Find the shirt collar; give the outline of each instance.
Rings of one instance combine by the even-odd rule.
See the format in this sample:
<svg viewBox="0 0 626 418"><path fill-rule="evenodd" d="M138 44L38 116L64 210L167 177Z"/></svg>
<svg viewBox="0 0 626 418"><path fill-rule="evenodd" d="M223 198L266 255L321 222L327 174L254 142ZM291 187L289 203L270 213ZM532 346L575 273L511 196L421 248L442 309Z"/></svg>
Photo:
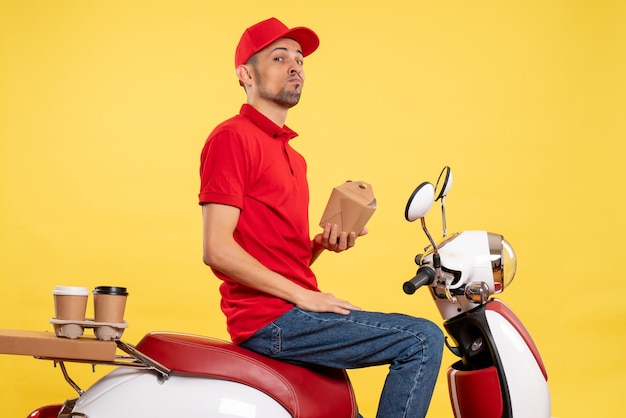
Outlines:
<svg viewBox="0 0 626 418"><path fill-rule="evenodd" d="M252 106L248 104L243 104L240 110L240 114L250 119L252 122L269 135L274 138L279 138L288 141L298 136L298 134L285 125L281 128Z"/></svg>

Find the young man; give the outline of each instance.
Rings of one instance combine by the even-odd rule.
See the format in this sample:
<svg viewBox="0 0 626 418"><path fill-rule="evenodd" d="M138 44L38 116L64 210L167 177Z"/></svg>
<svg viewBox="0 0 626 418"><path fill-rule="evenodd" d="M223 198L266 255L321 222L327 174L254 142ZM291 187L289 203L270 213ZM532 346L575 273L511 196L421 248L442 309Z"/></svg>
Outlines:
<svg viewBox="0 0 626 418"><path fill-rule="evenodd" d="M340 252L354 247L357 236L354 232L339 231L337 225L328 225L311 240L309 233L308 210L309 200L305 159L288 144L297 134L285 125L288 110L299 102L304 82L303 59L317 49L320 40L312 30L302 27L290 29L273 17L245 30L236 49L235 60L236 74L247 95L247 103L242 106L239 114L217 126L207 140L201 155L201 188L199 196L203 217L204 261L223 282L220 287L222 298L221 307L227 319L228 330L234 343L279 360L304 365L319 365L346 369L391 364L381 397L377 417L425 417L440 366L443 343L442 331L430 321L398 314L388 314L364 311L347 301L320 291L310 265L323 250Z"/></svg>

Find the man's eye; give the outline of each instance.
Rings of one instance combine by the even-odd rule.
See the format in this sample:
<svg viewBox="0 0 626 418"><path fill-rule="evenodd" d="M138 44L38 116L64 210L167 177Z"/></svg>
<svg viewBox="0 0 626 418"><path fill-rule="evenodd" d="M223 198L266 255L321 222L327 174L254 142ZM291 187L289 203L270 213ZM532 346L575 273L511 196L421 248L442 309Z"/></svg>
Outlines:
<svg viewBox="0 0 626 418"><path fill-rule="evenodd" d="M276 57L275 56L274 61L276 61L278 62L283 61L283 57Z"/></svg>

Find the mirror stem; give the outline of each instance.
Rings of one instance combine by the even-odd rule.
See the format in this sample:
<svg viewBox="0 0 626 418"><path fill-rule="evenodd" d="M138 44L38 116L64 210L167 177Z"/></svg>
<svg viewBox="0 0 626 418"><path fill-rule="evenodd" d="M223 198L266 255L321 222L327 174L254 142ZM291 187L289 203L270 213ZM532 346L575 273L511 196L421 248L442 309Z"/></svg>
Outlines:
<svg viewBox="0 0 626 418"><path fill-rule="evenodd" d="M423 230L427 236L433 248L433 266L435 269L435 276L437 280L441 276L441 265L440 256L438 252L438 248L435 242L429 232L426 226L425 219L424 217L420 218Z"/></svg>
<svg viewBox="0 0 626 418"><path fill-rule="evenodd" d="M426 226L424 217L423 217L421 218L420 218L423 230L427 236L434 250L434 254L438 254L438 248L432 237L429 232Z"/></svg>
<svg viewBox="0 0 626 418"><path fill-rule="evenodd" d="M446 215L445 212L445 204L444 202L445 196L442 196L441 201L442 219L443 235L444 239L447 235Z"/></svg>

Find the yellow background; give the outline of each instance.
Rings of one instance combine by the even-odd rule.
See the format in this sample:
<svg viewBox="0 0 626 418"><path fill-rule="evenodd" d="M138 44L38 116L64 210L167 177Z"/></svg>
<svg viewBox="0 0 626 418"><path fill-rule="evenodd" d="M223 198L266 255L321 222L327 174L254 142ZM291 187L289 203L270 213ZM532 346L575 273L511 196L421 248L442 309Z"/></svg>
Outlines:
<svg viewBox="0 0 626 418"><path fill-rule="evenodd" d="M442 166L451 165L456 180L448 202L448 230L483 229L501 233L513 244L519 258L518 276L502 298L517 312L534 337L548 368L554 418L623 416L623 386L626 378L623 249L625 200L626 66L626 3L622 1L448 1L394 0L371 2L320 0L306 4L288 1L6 1L0 4L0 328L49 330L53 308L51 291L55 285L115 285L129 287L125 340L134 344L149 330L170 330L228 338L218 303L217 281L201 262L201 215L197 204L199 151L213 125L236 113L245 96L235 79L233 64L234 47L245 27L274 15L290 26L305 25L315 29L322 40L319 50L306 60L307 81L302 102L292 110L287 124L301 134L292 144L309 158L312 224L316 223L332 187L348 179L369 181L375 188L379 208L369 224L370 232L350 253L324 255L315 265L322 288L367 309L404 312L442 322L426 291L410 297L402 293L401 284L415 272L413 257L427 242L417 225L403 221L404 204L415 186L425 180L435 181ZM37 406L76 396L51 363L22 356L0 356L0 409L3 417L23 417ZM382 367L350 372L364 416L373 417L386 369ZM447 352L428 417L451 417L444 370L455 358ZM70 365L70 372L84 388L109 368ZM434 236L440 236L438 210L427 218Z"/></svg>

